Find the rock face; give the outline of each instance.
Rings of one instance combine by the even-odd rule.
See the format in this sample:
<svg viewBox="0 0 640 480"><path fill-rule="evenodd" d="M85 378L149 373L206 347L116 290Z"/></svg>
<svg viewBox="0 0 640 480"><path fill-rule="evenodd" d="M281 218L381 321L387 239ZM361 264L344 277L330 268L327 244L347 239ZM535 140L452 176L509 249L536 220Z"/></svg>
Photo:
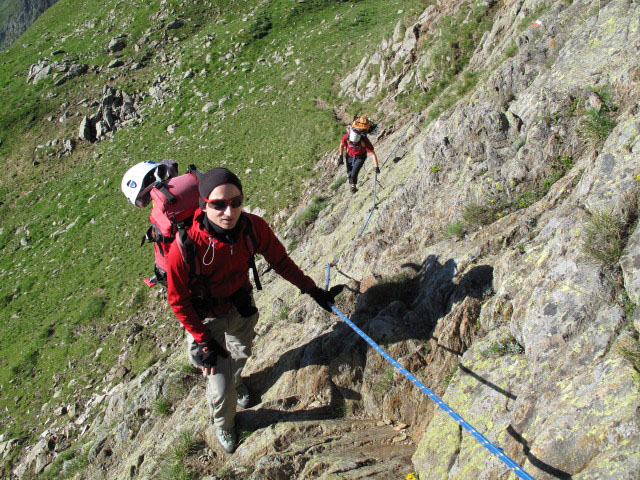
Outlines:
<svg viewBox="0 0 640 480"><path fill-rule="evenodd" d="M14 41L45 11L51 6L57 2L57 0L21 0L16 8L14 8L14 14L9 17L4 25L0 25L0 50L4 50Z"/></svg>
<svg viewBox="0 0 640 480"><path fill-rule="evenodd" d="M487 2L493 13L491 28L481 36L467 67L483 75L475 86L432 117L427 110L407 123L384 129L373 141L382 164L377 207L364 235L359 232L372 204L364 189L374 182L370 163L363 168L358 195L337 189L329 205L303 233L292 257L320 283L330 262L340 261L332 270L331 282L349 284L335 305L400 363L535 478L635 478L640 470L640 395L638 390L640 313L633 308L640 300L640 229L637 225L639 192L640 10L628 0L605 1L596 12L591 2L551 2L541 11L537 2L526 0L499 5ZM175 340L171 357L130 380L123 366L108 379L125 378L101 398L92 422L77 441L89 464L77 479L159 478L163 459L185 429L207 444L198 460L214 471L226 464L244 470L250 479L404 478L413 471L422 479L507 478L509 469L399 373L336 316L330 316L272 272L263 274L264 291L256 296L261 313L253 354L243 373L255 405L239 413L236 421L244 439L232 457L223 455L207 421L203 379L184 368L184 347ZM459 5L453 3L430 7L407 29L400 22L387 40L342 80L343 94L370 99L390 88L383 104L395 106L396 93L428 92L440 74L420 70L431 64L425 35ZM83 121L82 135L88 140L116 127L125 109L125 94L106 88L99 112ZM40 443L17 465L21 473L34 473L52 452ZM604 135L590 135L589 119L595 115L612 119ZM160 77L149 94L162 104L166 90ZM296 229L292 221L282 236L290 239ZM328 185L345 174L336 166ZM170 399L170 407L159 409L161 399ZM215 102L207 102L202 110L215 109ZM604 235L602 224L615 230Z"/></svg>

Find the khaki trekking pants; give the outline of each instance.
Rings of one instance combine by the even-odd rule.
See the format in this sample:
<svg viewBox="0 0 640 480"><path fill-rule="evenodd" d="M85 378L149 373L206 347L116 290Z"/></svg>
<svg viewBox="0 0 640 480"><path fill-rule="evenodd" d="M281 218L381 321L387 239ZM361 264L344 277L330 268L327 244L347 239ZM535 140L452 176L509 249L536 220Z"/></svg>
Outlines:
<svg viewBox="0 0 640 480"><path fill-rule="evenodd" d="M215 426L227 430L235 427L235 419L237 395L236 388L241 382L241 372L251 353L252 341L255 335L254 329L258 319L258 313L250 317L241 317L234 306L229 313L222 315L205 319L203 323L212 337L221 345L225 347L229 354L228 358L217 357L216 373L208 376L207 381L206 396L212 421ZM189 361L196 366L191 356L191 347L194 342L193 337L187 333L187 349Z"/></svg>

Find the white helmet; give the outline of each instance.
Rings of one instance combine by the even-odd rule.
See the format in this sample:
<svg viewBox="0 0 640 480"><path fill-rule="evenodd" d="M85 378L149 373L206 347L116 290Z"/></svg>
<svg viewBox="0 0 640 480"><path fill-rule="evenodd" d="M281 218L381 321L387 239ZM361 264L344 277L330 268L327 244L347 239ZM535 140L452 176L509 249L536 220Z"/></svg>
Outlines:
<svg viewBox="0 0 640 480"><path fill-rule="evenodd" d="M134 205L141 208L145 207L148 203L150 199L149 193L151 184L152 185L157 181L163 180L162 173L158 171L158 167L163 166L153 161L145 161L135 165L128 170L123 177L121 184L121 189L129 201Z"/></svg>
<svg viewBox="0 0 640 480"><path fill-rule="evenodd" d="M349 141L352 143L356 143L360 140L361 136L358 132L353 129L351 129L349 133Z"/></svg>

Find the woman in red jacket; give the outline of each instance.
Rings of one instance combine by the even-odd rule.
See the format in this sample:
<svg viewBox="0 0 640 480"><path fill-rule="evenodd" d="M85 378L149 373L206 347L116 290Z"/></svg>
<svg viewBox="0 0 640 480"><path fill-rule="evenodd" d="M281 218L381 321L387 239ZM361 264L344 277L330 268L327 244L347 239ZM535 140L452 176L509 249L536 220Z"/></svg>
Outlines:
<svg viewBox="0 0 640 480"><path fill-rule="evenodd" d="M174 241L169 252L167 276L168 300L175 314L188 332L188 350L191 361L208 377L207 400L219 442L227 452L234 452L237 440L235 425L236 403L244 408L249 404L249 396L240 374L250 354L258 312L252 297L248 272L250 260L255 252L261 254L277 273L314 299L324 310L331 311L329 305L344 286L335 286L328 292L318 288L313 280L302 272L289 256L275 234L262 218L242 211L243 198L241 182L235 174L224 168L214 168L203 175L199 187L201 198L200 209L196 210L186 241ZM186 249L191 249L191 254L185 255Z"/></svg>

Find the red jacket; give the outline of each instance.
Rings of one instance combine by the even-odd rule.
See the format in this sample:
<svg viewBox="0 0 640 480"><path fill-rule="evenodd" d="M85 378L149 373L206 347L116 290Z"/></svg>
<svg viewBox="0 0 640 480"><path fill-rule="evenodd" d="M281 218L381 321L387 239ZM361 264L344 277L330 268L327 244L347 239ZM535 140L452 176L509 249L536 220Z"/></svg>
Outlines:
<svg viewBox="0 0 640 480"><path fill-rule="evenodd" d="M366 136L362 136L359 142L352 144L348 139L348 133L343 136L341 141L341 145L347 148L347 152L348 156L353 157L366 157L366 152L374 152L374 148L370 140Z"/></svg>
<svg viewBox="0 0 640 480"><path fill-rule="evenodd" d="M214 298L226 298L245 285L249 284L248 263L250 255L247 245L250 240L241 232L234 244L225 243L214 238L201 224L201 217L205 213L200 209L196 209L193 222L187 233L196 246L197 251L196 260L200 264L201 274L207 276L207 284L208 294ZM184 261L178 242L174 241L169 250L167 274L168 300L176 316L198 343L206 341L206 330L191 301L192 295L188 265ZM255 253L260 253L277 273L304 292L316 285L311 278L304 274L288 255L285 248L265 221L261 217L243 212L251 221L257 244ZM247 220L242 218L238 221L245 221L245 228L249 228ZM203 260L206 253L206 262L211 265L204 265Z"/></svg>

